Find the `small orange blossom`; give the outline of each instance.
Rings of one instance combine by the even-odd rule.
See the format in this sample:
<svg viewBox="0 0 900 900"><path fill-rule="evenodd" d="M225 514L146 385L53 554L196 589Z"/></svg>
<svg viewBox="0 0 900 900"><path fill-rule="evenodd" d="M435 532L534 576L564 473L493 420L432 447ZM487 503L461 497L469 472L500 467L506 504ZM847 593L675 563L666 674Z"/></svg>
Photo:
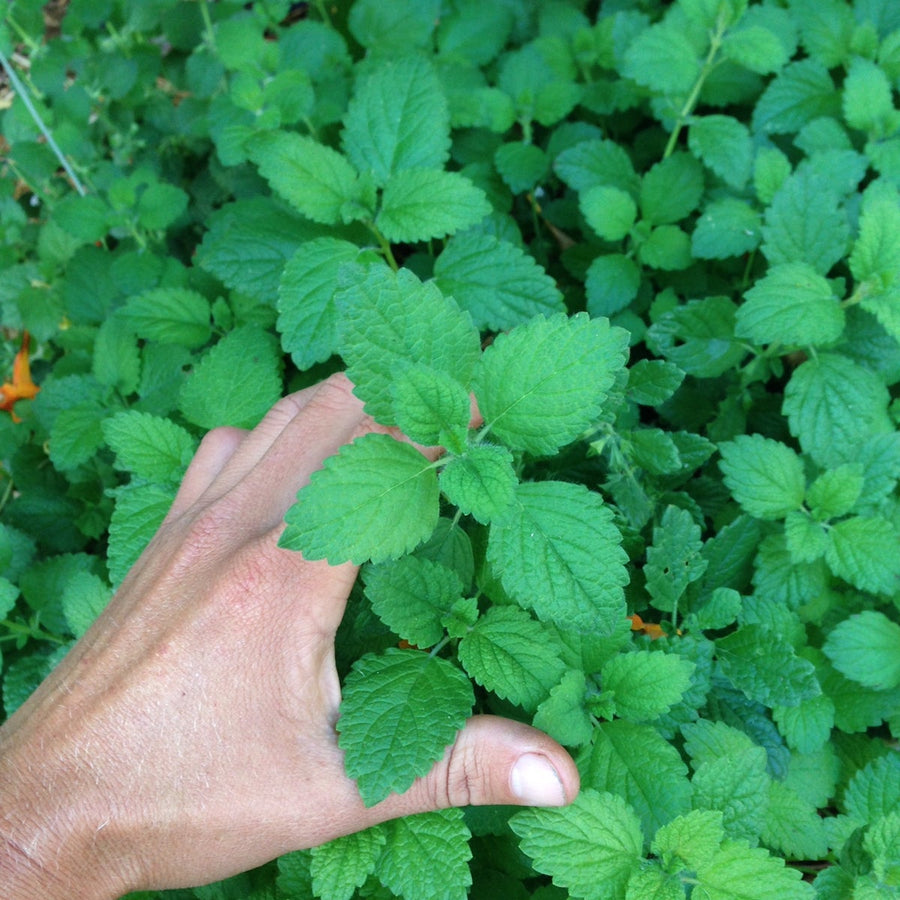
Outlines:
<svg viewBox="0 0 900 900"><path fill-rule="evenodd" d="M15 423L21 421L14 411L15 402L22 399L32 399L40 389L32 380L31 376L29 358L29 350L30 336L26 330L23 334L22 345L14 359L12 381L3 383L0 387L0 410L10 412Z"/></svg>

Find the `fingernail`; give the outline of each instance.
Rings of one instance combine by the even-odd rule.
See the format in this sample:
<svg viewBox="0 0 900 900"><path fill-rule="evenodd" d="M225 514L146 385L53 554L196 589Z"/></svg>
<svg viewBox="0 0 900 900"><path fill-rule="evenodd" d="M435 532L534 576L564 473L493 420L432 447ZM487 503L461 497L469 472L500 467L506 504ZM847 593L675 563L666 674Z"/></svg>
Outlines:
<svg viewBox="0 0 900 900"><path fill-rule="evenodd" d="M563 806L567 801L562 782L557 771L544 756L533 753L526 753L519 758L511 772L510 783L513 794L524 804L538 806Z"/></svg>

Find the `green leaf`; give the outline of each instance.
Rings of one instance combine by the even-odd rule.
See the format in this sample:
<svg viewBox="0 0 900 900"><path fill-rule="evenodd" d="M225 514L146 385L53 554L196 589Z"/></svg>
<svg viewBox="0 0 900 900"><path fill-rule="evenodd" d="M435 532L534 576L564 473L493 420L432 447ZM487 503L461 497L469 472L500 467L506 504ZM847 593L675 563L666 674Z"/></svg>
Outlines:
<svg viewBox="0 0 900 900"><path fill-rule="evenodd" d="M587 297L587 308L592 317L611 316L627 308L637 295L641 284L641 274L640 269L633 259L622 254L609 254L594 258L588 270L585 285Z"/></svg>
<svg viewBox="0 0 900 900"><path fill-rule="evenodd" d="M809 661L797 655L790 643L778 633L762 625L746 624L730 634L716 641L716 651L722 671L732 682L750 698L768 706L794 706L803 700L816 696L821 690L815 675L815 668Z"/></svg>
<svg viewBox="0 0 900 900"><path fill-rule="evenodd" d="M272 336L253 325L247 325L230 332L204 355L182 387L179 396L179 408L186 418L195 425L209 429L224 425L246 428L254 427L281 395L280 357L276 343Z"/></svg>
<svg viewBox="0 0 900 900"><path fill-rule="evenodd" d="M639 819L619 796L587 789L582 791L570 806L560 809L530 809L517 813L510 821L510 827L520 838L521 850L530 857L538 871L552 876L555 884L568 890L571 896L585 900L610 900L623 896L628 879L641 865L643 843Z"/></svg>
<svg viewBox="0 0 900 900"><path fill-rule="evenodd" d="M160 182L153 182L146 187L141 194L136 209L139 223L143 228L154 231L165 229L183 215L187 207L190 198L186 192L174 185Z"/></svg>
<svg viewBox="0 0 900 900"><path fill-rule="evenodd" d="M678 749L666 740L655 726L618 719L595 726L592 746L577 758L585 787L615 792L623 797L639 815L645 834L650 834L675 817L688 812L691 807L691 786L687 778L687 767Z"/></svg>
<svg viewBox="0 0 900 900"><path fill-rule="evenodd" d="M374 870L385 846L387 829L381 825L335 839L312 849L310 861L310 872L315 896L324 900L350 900Z"/></svg>
<svg viewBox="0 0 900 900"><path fill-rule="evenodd" d="M121 489L116 496L116 503L110 523L107 556L110 578L114 586L120 584L129 570L158 529L170 507L175 495L175 486L150 484L131 486Z"/></svg>
<svg viewBox="0 0 900 900"><path fill-rule="evenodd" d="M135 393L138 389L140 378L140 354L136 338L122 318L113 316L102 323L95 338L92 371L98 382L114 389L123 397Z"/></svg>
<svg viewBox="0 0 900 900"><path fill-rule="evenodd" d="M789 64L771 81L757 102L753 113L752 126L754 131L769 134L787 134L799 131L808 122L821 117L836 116L840 109L840 96L825 65L815 59L803 59Z"/></svg>
<svg viewBox="0 0 900 900"><path fill-rule="evenodd" d="M129 300L117 313L138 336L145 339L195 348L203 346L211 337L211 309L207 299L195 291L184 288L157 288L143 293Z"/></svg>
<svg viewBox="0 0 900 900"><path fill-rule="evenodd" d="M700 377L717 377L739 363L746 353L746 349L734 338L736 307L727 297L713 296L698 300L691 300L662 314L648 331L648 343L654 351L661 354L688 374Z"/></svg>
<svg viewBox="0 0 900 900"><path fill-rule="evenodd" d="M647 559L644 569L647 591L655 608L670 612L676 609L679 600L689 585L702 577L708 566L707 560L701 557L702 540L699 526L689 511L673 506L666 506L658 525L653 528L653 545L647 549Z"/></svg>
<svg viewBox="0 0 900 900"><path fill-rule="evenodd" d="M398 53L408 53L411 47L424 47L430 40L439 17L439 3L435 0L420 2L416 0L399 0L389 5L373 0L357 0L350 12L348 23L351 34L363 47L374 48L385 54Z"/></svg>
<svg viewBox="0 0 900 900"><path fill-rule="evenodd" d="M463 455L451 459L441 472L439 478L441 490L450 502L456 505L464 514L471 515L482 524L486 524L500 517L513 502L518 481L513 465L513 455L501 446L483 444L470 447Z"/></svg>
<svg viewBox="0 0 900 900"><path fill-rule="evenodd" d="M773 710L773 715L781 733L791 748L803 754L810 754L818 751L827 744L835 723L835 709L833 701L824 693L802 701L795 706L786 707L776 706Z"/></svg>
<svg viewBox="0 0 900 900"><path fill-rule="evenodd" d="M761 837L767 846L790 859L821 859L827 854L829 845L826 836L823 818L811 803L802 799L795 791L778 781L771 781L769 788L769 796L765 822Z"/></svg>
<svg viewBox="0 0 900 900"><path fill-rule="evenodd" d="M538 705L533 721L533 725L546 733L563 745L571 747L580 747L590 742L593 730L591 717L587 707L588 692L584 674L581 670L569 669L563 675L559 683L552 687L547 697Z"/></svg>
<svg viewBox="0 0 900 900"><path fill-rule="evenodd" d="M823 473L811 484L807 493L807 502L815 518L820 521L840 517L851 511L861 495L865 481L863 466L858 463L848 463Z"/></svg>
<svg viewBox="0 0 900 900"><path fill-rule="evenodd" d="M751 174L754 150L753 144L748 127L733 117L717 114L698 117L692 121L688 133L688 145L692 153L698 158L727 184L739 191L745 186Z"/></svg>
<svg viewBox="0 0 900 900"><path fill-rule="evenodd" d="M775 195L765 214L763 251L772 265L795 262L806 263L821 275L827 274L834 264L844 256L849 238L849 231L846 215L839 205L839 198L829 182L822 176L798 172L787 179Z"/></svg>
<svg viewBox="0 0 900 900"><path fill-rule="evenodd" d="M580 142L560 153L555 162L554 169L561 179L576 191L584 192L595 186L604 185L615 187L627 192L636 194L640 186L640 179L635 170L634 165L626 149L610 140L593 139Z"/></svg>
<svg viewBox="0 0 900 900"><path fill-rule="evenodd" d="M366 592L374 611L385 624L401 638L418 647L427 648L439 642L444 634L442 620L463 593L463 586L457 573L438 562L413 556L406 556L398 559L367 567L364 576Z"/></svg>
<svg viewBox="0 0 900 900"><path fill-rule="evenodd" d="M860 57L856 57L851 60L843 86L842 100L844 117L850 127L870 133L883 133L883 128L893 121L895 111L892 96L892 85L887 75L874 61Z"/></svg>
<svg viewBox="0 0 900 900"><path fill-rule="evenodd" d="M628 47L624 56L621 74L635 81L642 86L663 94L684 95L691 91L700 74L700 60L694 46L683 31L667 23L660 23L641 31Z"/></svg>
<svg viewBox="0 0 900 900"><path fill-rule="evenodd" d="M772 439L754 433L753 435L739 435L731 442L721 444L719 448L722 458L720 464L726 484L739 504L751 515L764 519L777 519L802 506L805 492L805 475L801 458L789 447Z"/></svg>
<svg viewBox="0 0 900 900"><path fill-rule="evenodd" d="M703 168L694 157L684 153L676 153L651 167L643 177L640 190L640 206L643 219L653 225L674 224L687 217L699 204L704 188Z"/></svg>
<svg viewBox="0 0 900 900"><path fill-rule="evenodd" d="M359 78L344 120L343 145L347 157L358 172L373 171L378 187L386 186L391 176L401 171L415 168L440 169L448 159L450 144L450 125L447 104L433 67L423 56L406 56L396 60L386 60Z"/></svg>
<svg viewBox="0 0 900 900"><path fill-rule="evenodd" d="M662 859L664 865L670 870L676 867L694 870L711 860L719 850L725 836L720 811L694 810L677 817L663 826L656 832L650 850Z"/></svg>
<svg viewBox="0 0 900 900"><path fill-rule="evenodd" d="M750 25L727 32L722 44L722 53L725 59L761 75L769 74L780 71L788 61L790 55L778 35L769 29L760 25Z"/></svg>
<svg viewBox="0 0 900 900"><path fill-rule="evenodd" d="M802 881L800 870L786 867L783 860L772 856L760 848L752 848L737 842L726 842L713 858L698 868L696 874L698 885L707 900L811 900L816 896L812 886Z"/></svg>
<svg viewBox="0 0 900 900"><path fill-rule="evenodd" d="M78 639L84 634L107 605L112 595L112 590L99 576L87 571L81 571L73 574L67 581L62 594L61 602L66 621L73 635Z"/></svg>
<svg viewBox="0 0 900 900"><path fill-rule="evenodd" d="M119 413L103 422L102 427L104 439L116 455L116 466L139 478L159 482L179 482L196 449L196 440L189 432L171 420L134 410Z"/></svg>
<svg viewBox="0 0 900 900"><path fill-rule="evenodd" d="M445 372L419 364L407 364L398 367L394 374L394 380L391 386L395 419L404 434L420 444L431 445L446 443L464 445L471 413L469 394L457 380Z"/></svg>
<svg viewBox="0 0 900 900"><path fill-rule="evenodd" d="M255 136L250 149L251 158L274 190L298 211L313 221L332 226L341 222L345 205L357 200L359 195L356 172L344 156L333 149L310 138L293 132L270 131Z"/></svg>
<svg viewBox="0 0 900 900"><path fill-rule="evenodd" d="M512 244L491 235L472 231L451 238L435 262L434 279L445 295L452 296L461 307L470 313L477 327L494 331L503 331L514 327L539 314L548 314L563 311L563 300L554 280L528 255Z"/></svg>
<svg viewBox="0 0 900 900"><path fill-rule="evenodd" d="M549 166L547 154L539 147L533 144L518 142L510 142L500 146L494 155L494 162L501 177L513 193L517 194L532 190L546 177Z"/></svg>
<svg viewBox="0 0 900 900"><path fill-rule="evenodd" d="M652 229L647 239L638 247L638 256L642 264L649 267L666 271L676 271L688 268L692 262L690 237L682 229L674 225L662 225Z"/></svg>
<svg viewBox="0 0 900 900"><path fill-rule="evenodd" d="M665 871L659 863L651 863L634 873L629 879L625 895L625 900L646 900L651 897L655 900L683 900L687 896L681 876Z"/></svg>
<svg viewBox="0 0 900 900"><path fill-rule="evenodd" d="M358 438L325 461L323 468L313 473L309 484L300 491L297 501L284 516L287 523L278 546L300 551L308 559L326 559L333 564L350 560L358 565L367 560L379 562L395 558L412 550L433 532L439 516L439 490L434 467L417 449L388 435L372 433Z"/></svg>
<svg viewBox="0 0 900 900"><path fill-rule="evenodd" d="M819 345L833 343L839 339L844 330L845 316L829 282L806 263L792 262L773 266L744 296L744 302L737 311L736 334L760 344L776 343L806 345Z"/></svg>
<svg viewBox="0 0 900 900"><path fill-rule="evenodd" d="M601 319L589 319L584 313L570 318L560 314L548 318L538 317L498 337L484 353L474 378L473 387L486 427L508 447L546 455L574 440L595 421L618 372L624 365L628 334Z"/></svg>
<svg viewBox="0 0 900 900"><path fill-rule="evenodd" d="M614 694L616 715L626 720L636 722L649 722L669 712L672 707L679 702L691 683L691 676L695 667L694 663L676 655L639 650L634 652L618 654L605 663L601 671L601 683L604 690Z"/></svg>
<svg viewBox="0 0 900 900"><path fill-rule="evenodd" d="M879 278L893 278L900 274L900 247L894 239L900 228L900 201L896 187L877 182L864 192L859 220L859 232L849 259L851 272L857 281Z"/></svg>
<svg viewBox="0 0 900 900"><path fill-rule="evenodd" d="M835 668L848 678L865 686L879 690L888 690L900 685L900 626L877 610L866 610L842 621L829 634L823 648Z"/></svg>
<svg viewBox="0 0 900 900"><path fill-rule="evenodd" d="M102 423L104 414L101 408L93 403L85 402L63 409L56 417L50 434L49 451L50 460L56 468L63 471L74 469L88 461L96 452L103 442Z"/></svg>
<svg viewBox="0 0 900 900"><path fill-rule="evenodd" d="M480 337L469 316L431 283L422 284L407 268L394 274L385 265L367 268L349 267L344 270L340 289L334 297L339 313L339 349L358 394L365 403L367 412L383 424L396 425L392 387L398 370L406 364L420 364L450 377L467 387L480 353Z"/></svg>
<svg viewBox="0 0 900 900"><path fill-rule="evenodd" d="M821 466L827 468L854 459L862 442L868 438L895 431L886 411L889 397L883 380L875 373L844 356L832 353L820 353L816 357L803 362L793 373L784 391L783 412L787 417L791 432L799 441L802 450Z"/></svg>
<svg viewBox="0 0 900 900"><path fill-rule="evenodd" d="M579 203L581 211L591 228L601 237L609 241L619 241L626 237L634 225L637 217L637 205L630 195L618 188L602 185L597 185L587 190L581 195Z"/></svg>
<svg viewBox="0 0 900 900"><path fill-rule="evenodd" d="M447 57L461 57L476 65L484 65L491 61L505 46L513 25L513 15L511 9L503 6L487 5L477 0L460 0L449 13L441 15L437 30L437 42L439 55Z"/></svg>
<svg viewBox="0 0 900 900"><path fill-rule="evenodd" d="M900 804L900 757L895 753L891 752L864 765L854 774L846 788L843 799L845 812L861 824L872 823L895 812Z"/></svg>
<svg viewBox="0 0 900 900"><path fill-rule="evenodd" d="M560 679L565 668L557 649L547 639L547 634L543 626L518 607L491 607L463 637L458 648L459 660L469 674L476 682L504 699L521 706L528 711L534 711Z"/></svg>
<svg viewBox="0 0 900 900"><path fill-rule="evenodd" d="M392 793L405 791L417 777L425 775L453 741L471 711L474 700L471 684L462 672L446 660L417 651L389 649L381 656L367 654L355 663L344 683L340 717L338 721L339 745L344 752L347 775L356 780L365 805L372 806Z"/></svg>
<svg viewBox="0 0 900 900"><path fill-rule="evenodd" d="M340 267L344 264L357 260L361 250L355 245L335 238L323 237L304 243L287 262L282 273L278 290L278 330L282 337L282 345L299 368L305 369L318 362L325 362L335 351L337 340L337 311L333 301Z"/></svg>
<svg viewBox="0 0 900 900"><path fill-rule="evenodd" d="M469 844L470 832L459 809L447 809L398 819L386 825L388 840L376 870L377 877L395 895L406 900L465 900L472 878L468 864L472 854Z"/></svg>
<svg viewBox="0 0 900 900"><path fill-rule="evenodd" d="M522 606L533 609L540 619L591 633L610 633L624 613L622 588L627 579L624 563L625 555L619 545L620 537L611 513L598 495L579 485L560 482L547 481L519 484L515 502L503 517L492 524L488 544L488 558L506 589Z"/></svg>
<svg viewBox="0 0 900 900"><path fill-rule="evenodd" d="M785 534L786 544L792 560L798 563L811 563L823 557L828 544L827 533L820 522L810 516L804 511L791 511L785 518Z"/></svg>
<svg viewBox="0 0 900 900"><path fill-rule="evenodd" d="M658 406L667 400L683 383L685 375L679 367L671 363L660 360L641 359L629 367L626 394L629 399L638 404L648 406Z"/></svg>
<svg viewBox="0 0 900 900"><path fill-rule="evenodd" d="M404 243L424 241L445 236L477 224L492 210L483 191L461 174L433 169L418 168L403 170L391 176L384 188L381 208L374 223L389 241Z"/></svg>

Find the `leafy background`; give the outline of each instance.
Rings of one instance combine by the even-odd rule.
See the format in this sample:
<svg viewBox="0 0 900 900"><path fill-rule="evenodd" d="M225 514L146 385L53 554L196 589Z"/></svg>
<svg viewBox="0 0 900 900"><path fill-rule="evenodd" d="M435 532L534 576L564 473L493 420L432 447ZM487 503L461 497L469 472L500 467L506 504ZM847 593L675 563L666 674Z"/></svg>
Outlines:
<svg viewBox="0 0 900 900"><path fill-rule="evenodd" d="M900 892L900 507L898 503L900 340L900 8L890 0L631 0L607 3L449 0L329 3L84 0L48 20L37 2L5 3L0 46L19 84L3 86L0 281L5 408L24 391L24 332L36 395L0 412L0 636L3 714L10 714L94 619L161 519L202 432L218 424L252 426L278 396L346 366L373 414L451 451L436 469L370 440L334 459L290 513L285 543L319 556L367 561L339 639L346 694L340 742L369 803L439 756L453 729L474 708L535 722L573 750L582 774L584 793L568 810L468 809L408 818L304 852L219 884L165 896L209 898L684 898L894 897ZM322 525L353 476L376 488L388 477L393 506L357 505L343 530ZM415 500L391 544L377 526ZM396 731L412 722L423 736L396 756ZM468 391L478 396L486 428L468 430Z"/></svg>

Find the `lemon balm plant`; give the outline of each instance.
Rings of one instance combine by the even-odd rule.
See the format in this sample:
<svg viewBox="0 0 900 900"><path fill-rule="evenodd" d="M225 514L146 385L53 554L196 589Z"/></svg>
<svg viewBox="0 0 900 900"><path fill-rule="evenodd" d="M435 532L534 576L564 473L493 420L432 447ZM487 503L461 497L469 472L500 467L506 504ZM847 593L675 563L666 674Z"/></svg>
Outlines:
<svg viewBox="0 0 900 900"><path fill-rule="evenodd" d="M17 87L4 93L0 229L3 401L0 417L0 655L4 715L10 714L92 622L159 523L203 431L218 425L252 426L281 393L345 367L373 417L447 453L432 464L407 445L370 434L329 459L288 513L282 544L312 557L363 564L337 646L344 685L339 741L366 804L375 803L428 769L472 711L497 712L538 725L573 751L584 788L572 807L552 810L470 809L405 818L281 860L220 884L164 895L188 898L582 898L586 900L894 897L900 887L900 435L900 110L900 7L889 0L625 0L600 4L561 0L367 0L330 4L89 0L71 6L52 36L36 3L13 0L5 6L0 42Z"/></svg>

